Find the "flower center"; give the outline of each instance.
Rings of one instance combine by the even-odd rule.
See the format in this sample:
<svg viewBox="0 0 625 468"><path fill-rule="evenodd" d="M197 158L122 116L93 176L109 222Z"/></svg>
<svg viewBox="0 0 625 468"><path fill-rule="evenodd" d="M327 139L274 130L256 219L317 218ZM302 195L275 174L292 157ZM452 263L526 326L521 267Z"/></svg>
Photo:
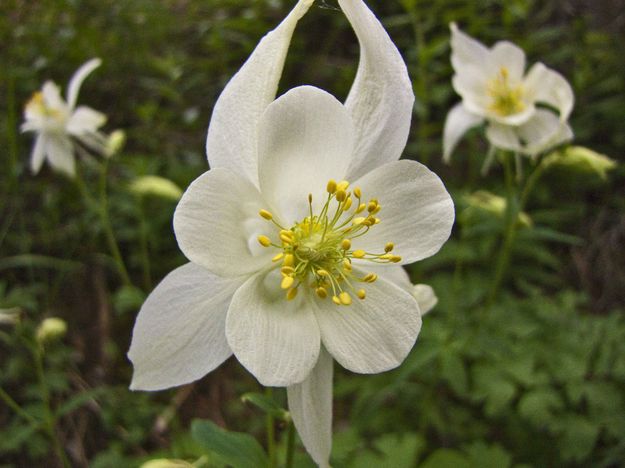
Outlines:
<svg viewBox="0 0 625 468"><path fill-rule="evenodd" d="M331 295L332 301L338 305L351 305L353 293L361 300L365 300L366 292L360 283L372 283L378 279L376 273L370 273L360 276L353 272L352 259L366 260L376 263L398 263L402 258L391 253L394 247L393 243L386 243L383 253L370 253L360 249L352 250L352 240L364 235L381 220L375 216L381 211L381 206L375 198L364 202L360 188L356 187L348 192L349 182L330 180L327 185L327 198L319 213L314 214L312 204L312 195L308 195L309 213L305 218L288 229L276 222L272 214L266 210L260 210L259 215L277 227L279 241L274 242L269 237L262 235L258 237L259 243L264 247L281 250L271 260L276 263L281 262L281 288L286 290L286 297L289 301L296 297L299 288L308 286L314 290L318 297L324 299Z"/></svg>
<svg viewBox="0 0 625 468"><path fill-rule="evenodd" d="M503 117L515 114L521 112L525 109L525 104L523 101L524 94L522 85L512 86L509 81L509 72L507 68L502 66L495 78L489 81L487 86L489 94L491 98L491 103L488 109Z"/></svg>
<svg viewBox="0 0 625 468"><path fill-rule="evenodd" d="M42 92L36 91L26 105L27 109L34 114L38 114L43 117L50 118L54 118L61 119L61 112L57 109L52 108L47 106Z"/></svg>

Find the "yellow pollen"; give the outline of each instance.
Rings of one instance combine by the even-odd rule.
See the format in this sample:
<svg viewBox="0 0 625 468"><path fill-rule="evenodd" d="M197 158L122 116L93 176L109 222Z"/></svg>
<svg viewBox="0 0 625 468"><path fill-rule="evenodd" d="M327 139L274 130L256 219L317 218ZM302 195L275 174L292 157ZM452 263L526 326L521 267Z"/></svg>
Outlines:
<svg viewBox="0 0 625 468"><path fill-rule="evenodd" d="M291 300L292 300L296 297L298 292L298 288L297 287L289 290L286 295L286 299L290 301Z"/></svg>
<svg viewBox="0 0 625 468"><path fill-rule="evenodd" d="M359 258L357 259L363 258L366 254L367 253L363 250L355 250L352 254L354 258Z"/></svg>
<svg viewBox="0 0 625 468"><path fill-rule="evenodd" d="M259 235L258 238L259 243L264 247L268 247L271 246L271 241L268 237L263 235Z"/></svg>
<svg viewBox="0 0 625 468"><path fill-rule="evenodd" d="M351 305L352 301L351 296L346 292L344 291L339 294L339 299L341 304L344 305Z"/></svg>
<svg viewBox="0 0 625 468"><path fill-rule="evenodd" d="M509 82L510 74L508 69L502 66L495 78L491 79L487 85L487 91L491 98L491 102L489 106L489 110L503 117L516 114L525 110L526 106L523 98L525 93L522 84L513 85Z"/></svg>
<svg viewBox="0 0 625 468"><path fill-rule="evenodd" d="M354 240L367 234L381 220L374 215L382 209L377 199L372 198L366 203L361 203L363 193L359 187L353 188L353 194L348 192L350 185L348 181L342 180L338 183L334 180L329 180L326 187L328 194L324 204L318 209L313 208L311 193L307 197L309 206L305 216L291 226L281 226L274 218L272 213L263 209L258 212L260 216L271 223L274 230L269 236L263 235L257 237L262 246L277 248L279 252L272 258L272 262L281 262L274 266L281 271L280 287L286 291L286 299L291 300L297 295L300 287L311 288L311 292L321 299L330 298L335 304L349 306L354 296L363 300L366 295L365 290L354 286L360 283L371 283L377 280L377 275L373 273L362 273L351 265L355 258L377 264L399 262L402 258L390 253L394 248L393 243L386 243L383 252L358 249L352 251ZM272 243L271 239L279 239L278 243ZM362 213L367 216L358 216Z"/></svg>
<svg viewBox="0 0 625 468"><path fill-rule="evenodd" d="M335 180L331 179L327 184L327 185L326 189L328 193L333 194L336 192L337 188L337 184Z"/></svg>
<svg viewBox="0 0 625 468"><path fill-rule="evenodd" d="M400 256L393 256L390 260L392 261L390 262L396 263L400 262L402 259L402 257Z"/></svg>
<svg viewBox="0 0 625 468"><path fill-rule="evenodd" d="M262 209L259 211L259 215L265 219L271 221L273 218L272 214L269 211Z"/></svg>
<svg viewBox="0 0 625 468"><path fill-rule="evenodd" d="M281 288L284 289L288 289L292 286L294 282L294 278L290 276L284 276L281 282Z"/></svg>

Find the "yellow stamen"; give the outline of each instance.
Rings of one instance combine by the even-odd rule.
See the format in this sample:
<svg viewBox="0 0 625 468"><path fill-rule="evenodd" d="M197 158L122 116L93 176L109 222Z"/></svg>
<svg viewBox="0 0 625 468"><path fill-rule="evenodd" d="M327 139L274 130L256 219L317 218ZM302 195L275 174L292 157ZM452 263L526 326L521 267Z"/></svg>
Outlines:
<svg viewBox="0 0 625 468"><path fill-rule="evenodd" d="M337 184L337 190L339 190L346 191L349 186L349 182L345 180L343 180Z"/></svg>
<svg viewBox="0 0 625 468"><path fill-rule="evenodd" d="M344 250L349 250L351 247L351 243L350 239L344 239L341 244L341 248Z"/></svg>
<svg viewBox="0 0 625 468"><path fill-rule="evenodd" d="M341 305L341 302L338 296L334 295L332 298L332 301L337 305Z"/></svg>
<svg viewBox="0 0 625 468"><path fill-rule="evenodd" d="M327 290L323 287L320 287L316 288L316 293L320 298L325 299L328 295Z"/></svg>
<svg viewBox="0 0 625 468"><path fill-rule="evenodd" d="M367 253L363 250L358 249L360 250L355 250L352 254L354 258L359 258L357 259L363 258L366 254Z"/></svg>
<svg viewBox="0 0 625 468"><path fill-rule="evenodd" d="M293 266L294 264L294 256L291 254L288 253L284 255L283 265L286 266Z"/></svg>
<svg viewBox="0 0 625 468"><path fill-rule="evenodd" d="M281 282L281 288L284 289L288 289L292 286L294 282L294 278L290 276L287 276L283 278Z"/></svg>
<svg viewBox="0 0 625 468"><path fill-rule="evenodd" d="M347 192L343 191L345 190L338 189L335 194L336 199L340 202L344 202L346 200L347 196Z"/></svg>
<svg viewBox="0 0 625 468"><path fill-rule="evenodd" d="M339 298L342 305L346 305L347 306L351 304L352 302L351 296L346 292L344 291L339 294Z"/></svg>
<svg viewBox="0 0 625 468"><path fill-rule="evenodd" d="M298 288L297 287L289 290L286 295L286 299L288 300L292 300L296 297L298 292Z"/></svg>
<svg viewBox="0 0 625 468"><path fill-rule="evenodd" d="M353 192L356 197L356 198L360 199L362 195L360 187L355 187L353 191Z"/></svg>
<svg viewBox="0 0 625 468"><path fill-rule="evenodd" d="M366 297L366 293L365 289L359 289L357 292L357 297L362 300L364 300Z"/></svg>
<svg viewBox="0 0 625 468"><path fill-rule="evenodd" d="M271 246L271 241L268 237L263 235L259 235L258 238L259 243L264 247L268 247Z"/></svg>
<svg viewBox="0 0 625 468"><path fill-rule="evenodd" d="M324 277L328 277L330 276L329 272L323 269L318 269L316 273L320 276Z"/></svg>
<svg viewBox="0 0 625 468"><path fill-rule="evenodd" d="M394 244L391 242L390 242L386 244L384 250L386 253L391 252L394 248Z"/></svg>
<svg viewBox="0 0 625 468"><path fill-rule="evenodd" d="M350 197L348 197L343 206L343 211L347 211L351 208L352 204L352 198Z"/></svg>
<svg viewBox="0 0 625 468"><path fill-rule="evenodd" d="M358 217L353 219L352 224L358 226L356 225L360 225L366 222L366 218L362 217Z"/></svg>
<svg viewBox="0 0 625 468"><path fill-rule="evenodd" d="M283 258L284 257L284 253L279 253L272 258L272 262L276 262Z"/></svg>
<svg viewBox="0 0 625 468"><path fill-rule="evenodd" d="M362 203L361 202L355 212L358 214L359 213L360 213L366 209L366 204Z"/></svg>
<svg viewBox="0 0 625 468"><path fill-rule="evenodd" d="M283 266L280 271L285 276L290 276L295 273L295 269L293 267L289 266Z"/></svg>
<svg viewBox="0 0 625 468"><path fill-rule="evenodd" d="M272 214L269 211L262 209L259 211L259 215L265 219L271 221L273 218Z"/></svg>
<svg viewBox="0 0 625 468"><path fill-rule="evenodd" d="M328 193L333 194L336 192L337 188L337 184L335 180L332 179L328 181L326 189Z"/></svg>

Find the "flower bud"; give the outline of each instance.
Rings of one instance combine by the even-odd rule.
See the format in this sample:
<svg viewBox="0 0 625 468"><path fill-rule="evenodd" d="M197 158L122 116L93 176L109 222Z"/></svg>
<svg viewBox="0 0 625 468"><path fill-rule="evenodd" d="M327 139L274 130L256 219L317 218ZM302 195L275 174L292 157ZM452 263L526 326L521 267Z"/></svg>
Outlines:
<svg viewBox="0 0 625 468"><path fill-rule="evenodd" d="M113 156L121 151L125 144L126 140L126 134L124 130L119 129L112 132L108 137L106 145L106 156L109 157Z"/></svg>
<svg viewBox="0 0 625 468"><path fill-rule="evenodd" d="M140 468L190 468L195 466L183 460L169 459L154 459L146 462L141 465L140 464Z"/></svg>
<svg viewBox="0 0 625 468"><path fill-rule="evenodd" d="M601 179L606 179L607 175L607 171L614 169L617 165L616 161L602 154L596 152L588 148L580 146L570 146L564 149L552 152L545 159L544 164L549 166L553 165L573 168L581 172L597 174Z"/></svg>
<svg viewBox="0 0 625 468"><path fill-rule="evenodd" d="M182 195L182 191L175 183L168 179L158 176L148 175L137 177L131 182L129 187L130 191L139 196L154 196L174 201L178 201Z"/></svg>

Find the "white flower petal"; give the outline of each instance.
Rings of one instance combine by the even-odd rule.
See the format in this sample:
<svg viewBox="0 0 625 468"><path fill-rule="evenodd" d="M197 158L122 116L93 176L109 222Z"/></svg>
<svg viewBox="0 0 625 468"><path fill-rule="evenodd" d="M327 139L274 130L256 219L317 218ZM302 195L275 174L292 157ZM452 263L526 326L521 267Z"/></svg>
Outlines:
<svg viewBox="0 0 625 468"><path fill-rule="evenodd" d="M571 87L567 80L557 72L548 68L543 63L536 63L529 71L525 79L524 84L528 91L533 93L535 100L552 106L559 111L561 121L566 121L569 117L574 105L574 95Z"/></svg>
<svg viewBox="0 0 625 468"><path fill-rule="evenodd" d="M265 386L287 386L302 382L309 374L317 361L320 350L320 335L319 328L305 294L301 294L291 301L286 300L284 291L279 289L280 275L274 269L274 273L261 273L252 277L237 290L230 306L226 322L226 334L228 342L238 360Z"/></svg>
<svg viewBox="0 0 625 468"><path fill-rule="evenodd" d="M75 176L75 160L73 146L71 140L63 134L47 135L45 148L49 162L52 168L71 177Z"/></svg>
<svg viewBox="0 0 625 468"><path fill-rule="evenodd" d="M106 122L107 118L104 114L95 110L85 106L80 106L73 112L68 121L66 128L69 133L76 136L80 136L87 132L94 132Z"/></svg>
<svg viewBox="0 0 625 468"><path fill-rule="evenodd" d="M308 10L314 0L300 0L291 12L276 29L270 32L261 40L252 54L237 73L229 82L221 94L214 108L207 136L206 149L211 168L226 167L248 178L254 184L258 185L257 162L258 122L266 107L274 100L292 34L298 21Z"/></svg>
<svg viewBox="0 0 625 468"><path fill-rule="evenodd" d="M288 406L295 426L306 449L317 465L323 468L329 467L329 460L332 443L332 414L333 382L333 359L322 346L317 363L307 378L301 383L287 387Z"/></svg>
<svg viewBox="0 0 625 468"><path fill-rule="evenodd" d="M531 120L517 129L517 133L524 143L523 152L531 156L536 155L573 138L573 134L571 128L566 122L562 122L553 112L543 109L539 109Z"/></svg>
<svg viewBox="0 0 625 468"><path fill-rule="evenodd" d="M462 97L464 106L467 111L483 117L489 114L488 108L490 104L491 99L487 91L487 86L489 78L484 76L484 72L483 67L474 64L465 66L460 70L458 70L452 79L452 85L455 91Z"/></svg>
<svg viewBox="0 0 625 468"><path fill-rule="evenodd" d="M381 252L387 242L393 242L395 246L394 253L402 257L402 264L411 263L430 256L437 252L449 236L454 219L454 206L451 198L438 176L421 164L414 161L404 160L381 166L353 184L360 187L365 198L377 198L382 209L376 216L382 221L375 225L363 236L353 240L353 248L377 253Z"/></svg>
<svg viewBox="0 0 625 468"><path fill-rule="evenodd" d="M522 151L522 146L517 133L513 127L512 127L495 122L490 122L486 129L486 136L490 143L497 148L512 151Z"/></svg>
<svg viewBox="0 0 625 468"><path fill-rule="evenodd" d="M271 209L277 211L289 225L305 216L308 211L308 194L313 193L313 200L319 201L326 196L325 189L329 179L342 180L350 162L353 149L353 127L351 119L345 107L330 94L315 87L303 86L291 90L270 104L260 120L259 165L259 177L261 191L271 205Z"/></svg>
<svg viewBox="0 0 625 468"><path fill-rule="evenodd" d="M33 174L37 174L40 170L44 161L46 153L46 141L47 137L43 134L38 134L36 137L34 145L31 153L30 166L31 170Z"/></svg>
<svg viewBox="0 0 625 468"><path fill-rule="evenodd" d="M468 130L482 123L484 119L481 117L468 111L461 102L451 109L447 116L445 123L443 139L443 160L448 163L451 158L451 154L458 142Z"/></svg>
<svg viewBox="0 0 625 468"><path fill-rule="evenodd" d="M393 264L379 264L363 261L354 260L354 264L360 269L376 274L380 277L392 283L410 293L413 291L413 285L407 272L402 266Z"/></svg>
<svg viewBox="0 0 625 468"><path fill-rule="evenodd" d="M197 380L217 367L232 354L226 340L225 331L226 313L234 291L241 285L243 279L219 278L196 264L188 263L167 275L149 296L141 308L134 327L131 345L128 355L134 366L134 371L131 390L159 390L188 383Z"/></svg>
<svg viewBox="0 0 625 468"><path fill-rule="evenodd" d="M264 205L257 189L246 179L225 168L217 168L204 173L189 186L183 195L176 209L173 222L175 234L180 248L188 259L202 266L217 275L230 277L253 273L270 264L271 254L268 249L252 251L251 246L257 244L257 225L262 222L257 213Z"/></svg>
<svg viewBox="0 0 625 468"><path fill-rule="evenodd" d="M354 179L385 163L399 159L408 137L414 100L412 86L405 63L396 47L379 21L362 0L339 0L339 4L350 22L358 38L361 50L360 61L356 77L345 104L351 113L356 131L356 145L355 156L348 174L350 179Z"/></svg>
<svg viewBox="0 0 625 468"><path fill-rule="evenodd" d="M45 107L52 110L65 112L67 107L67 106L61 95L59 87L55 83L51 81L46 81L42 88L42 94Z"/></svg>
<svg viewBox="0 0 625 468"><path fill-rule="evenodd" d="M451 47L452 49L451 60L454 70L458 73L468 66L474 67L477 63L482 66L482 71L481 75L484 80L488 79L491 69L489 68L491 51L481 43L459 29L454 22L450 23L451 37Z"/></svg>
<svg viewBox="0 0 625 468"><path fill-rule="evenodd" d="M428 285L424 284L418 284L414 285L412 293L419 305L420 310L422 316L428 313L435 307L438 302L438 298L435 293L432 287Z"/></svg>
<svg viewBox="0 0 625 468"><path fill-rule="evenodd" d="M523 79L526 64L526 60L524 51L513 43L506 41L498 41L493 47L491 51L491 60L499 71L503 66L507 69L510 82L514 85L520 84Z"/></svg>
<svg viewBox="0 0 625 468"><path fill-rule="evenodd" d="M102 62L99 58L95 58L88 61L77 70L72 77L69 83L67 93L67 104L71 110L75 107L80 88L87 76L100 66Z"/></svg>
<svg viewBox="0 0 625 468"><path fill-rule="evenodd" d="M321 330L322 343L333 357L345 368L358 373L378 373L394 368L402 362L414 344L421 327L421 321L418 303L410 293L380 277L375 283L366 285L367 296L365 300L355 298L350 306L337 306L329 300L314 300L315 314Z"/></svg>

